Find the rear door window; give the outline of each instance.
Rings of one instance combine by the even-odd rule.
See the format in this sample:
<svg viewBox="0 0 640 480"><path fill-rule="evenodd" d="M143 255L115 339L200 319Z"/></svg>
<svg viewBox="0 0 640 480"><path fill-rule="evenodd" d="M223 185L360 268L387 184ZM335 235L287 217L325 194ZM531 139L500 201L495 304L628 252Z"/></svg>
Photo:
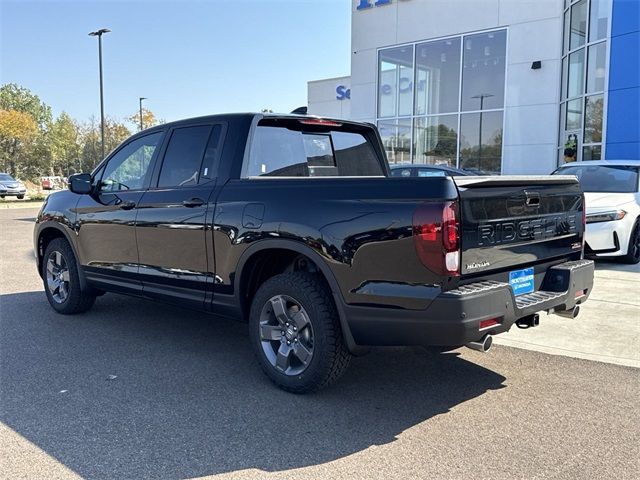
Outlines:
<svg viewBox="0 0 640 480"><path fill-rule="evenodd" d="M158 183L158 188L182 187L196 185L200 179L201 166L212 128L210 125L179 128L175 129L172 133L164 157Z"/></svg>
<svg viewBox="0 0 640 480"><path fill-rule="evenodd" d="M327 129L323 131L317 128L306 132L303 127L293 129L285 127L259 124L255 129L248 159L243 176L248 177L266 176L289 177L352 176L383 176L384 172L373 148L362 133Z"/></svg>
<svg viewBox="0 0 640 480"><path fill-rule="evenodd" d="M219 125L213 125L209 138L202 163L200 175L200 184L218 176L219 163L222 151L223 140L223 125L217 124Z"/></svg>

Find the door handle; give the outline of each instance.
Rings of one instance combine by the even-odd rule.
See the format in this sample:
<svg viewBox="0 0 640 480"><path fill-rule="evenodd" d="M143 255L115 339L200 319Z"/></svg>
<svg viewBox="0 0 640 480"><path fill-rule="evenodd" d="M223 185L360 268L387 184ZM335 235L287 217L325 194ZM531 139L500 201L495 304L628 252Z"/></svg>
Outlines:
<svg viewBox="0 0 640 480"><path fill-rule="evenodd" d="M133 209L136 205L135 202L131 201L123 201L119 204L119 208L125 210L129 210Z"/></svg>
<svg viewBox="0 0 640 480"><path fill-rule="evenodd" d="M205 201L199 198L190 198L192 199L185 200L182 202L185 207L192 208L201 206L205 204Z"/></svg>

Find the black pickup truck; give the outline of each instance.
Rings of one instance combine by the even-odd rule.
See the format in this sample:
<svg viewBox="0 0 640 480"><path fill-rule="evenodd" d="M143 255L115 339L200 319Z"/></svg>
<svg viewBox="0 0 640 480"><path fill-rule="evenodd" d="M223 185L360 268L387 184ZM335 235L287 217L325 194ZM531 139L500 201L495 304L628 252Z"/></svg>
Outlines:
<svg viewBox="0 0 640 480"><path fill-rule="evenodd" d="M461 177L391 178L378 131L370 124L288 115L231 114L197 118L158 126L136 134L119 146L90 174L72 175L68 190L50 195L38 216L34 236L37 264L50 305L59 313L71 314L89 310L97 296L109 291L133 295L247 320L251 342L262 369L279 387L295 393L320 389L341 376L353 354L362 354L369 346L419 345L455 348L464 345L486 352L494 335L509 330L514 323L523 328L538 325L538 312L545 311L573 317L592 291L593 263L583 259L584 213L583 195L575 177Z"/></svg>

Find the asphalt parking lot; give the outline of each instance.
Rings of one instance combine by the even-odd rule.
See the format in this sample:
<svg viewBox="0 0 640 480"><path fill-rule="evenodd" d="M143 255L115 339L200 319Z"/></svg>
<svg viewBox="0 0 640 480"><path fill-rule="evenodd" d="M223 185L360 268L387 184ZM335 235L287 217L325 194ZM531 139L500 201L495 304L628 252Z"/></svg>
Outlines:
<svg viewBox="0 0 640 480"><path fill-rule="evenodd" d="M114 295L101 296L89 313L69 318L55 314L48 305L34 266L31 237L35 208L0 210L0 478L187 478L219 475L230 478L323 478L553 479L640 478L640 369L499 345L486 355L463 349L442 356L411 348L378 349L354 361L346 375L332 388L315 395L297 396L279 391L266 380L252 358L244 325L145 301ZM637 325L639 308L633 304L618 308L615 295L608 300ZM612 315L603 317L596 329L607 331L606 323L618 321Z"/></svg>

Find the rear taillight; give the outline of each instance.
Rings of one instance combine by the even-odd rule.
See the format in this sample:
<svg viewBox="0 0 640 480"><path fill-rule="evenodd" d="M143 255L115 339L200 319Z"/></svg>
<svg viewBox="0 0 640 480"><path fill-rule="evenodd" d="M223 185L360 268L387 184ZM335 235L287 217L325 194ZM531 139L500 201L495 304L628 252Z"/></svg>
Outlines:
<svg viewBox="0 0 640 480"><path fill-rule="evenodd" d="M456 276L460 274L460 226L458 206L456 202L448 202L444 203L424 203L417 206L413 218L413 238L417 254L424 266L436 273L443 275Z"/></svg>

